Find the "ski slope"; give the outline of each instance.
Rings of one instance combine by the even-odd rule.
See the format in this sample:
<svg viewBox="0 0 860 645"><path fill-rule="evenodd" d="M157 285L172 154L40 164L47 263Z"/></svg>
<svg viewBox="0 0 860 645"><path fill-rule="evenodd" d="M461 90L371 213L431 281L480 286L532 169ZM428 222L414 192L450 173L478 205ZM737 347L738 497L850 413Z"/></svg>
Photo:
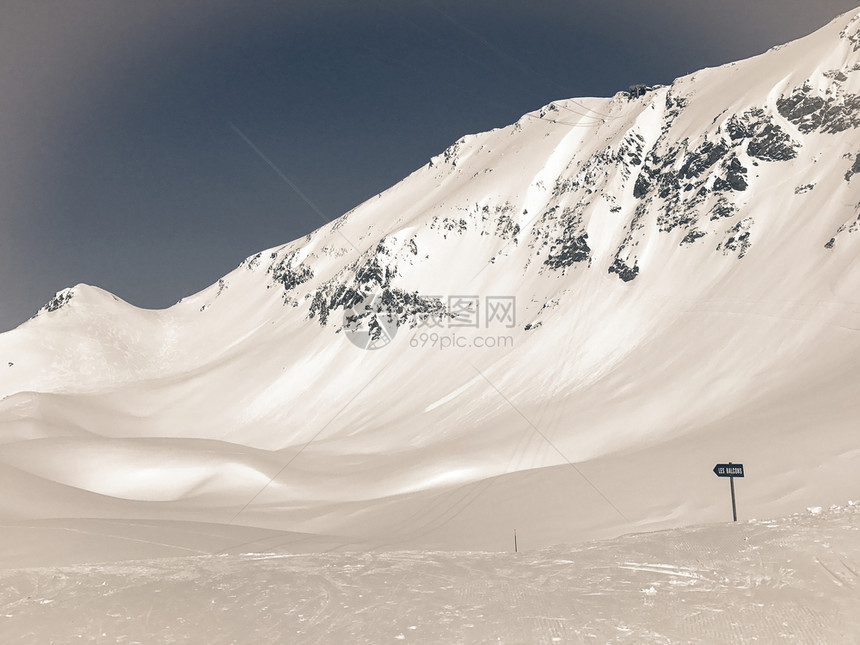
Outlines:
<svg viewBox="0 0 860 645"><path fill-rule="evenodd" d="M123 643L245 643L249 642L332 643L743 643L860 643L860 545L857 503L825 510L818 508L777 520L697 526L532 551L524 535L525 553L424 551L294 554L249 552L211 556L198 555L113 563L0 571L0 641L22 643L118 642Z"/></svg>

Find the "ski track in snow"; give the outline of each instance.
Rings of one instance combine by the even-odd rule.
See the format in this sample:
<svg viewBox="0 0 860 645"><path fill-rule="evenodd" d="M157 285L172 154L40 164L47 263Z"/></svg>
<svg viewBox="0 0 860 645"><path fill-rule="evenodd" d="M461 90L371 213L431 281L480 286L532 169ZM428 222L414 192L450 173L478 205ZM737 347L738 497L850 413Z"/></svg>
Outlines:
<svg viewBox="0 0 860 645"><path fill-rule="evenodd" d="M0 642L14 643L397 643L860 643L860 576L860 506L851 505L774 521L716 525L624 536L616 539L524 553L410 552L198 556L53 568L13 569L0 572Z"/></svg>

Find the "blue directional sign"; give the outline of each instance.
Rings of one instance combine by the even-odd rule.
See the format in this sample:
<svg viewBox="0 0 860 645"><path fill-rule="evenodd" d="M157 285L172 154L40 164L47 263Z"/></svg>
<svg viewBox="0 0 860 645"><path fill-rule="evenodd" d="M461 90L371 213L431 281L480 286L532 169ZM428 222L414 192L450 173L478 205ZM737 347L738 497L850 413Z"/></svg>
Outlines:
<svg viewBox="0 0 860 645"><path fill-rule="evenodd" d="M719 477L726 477L730 478L730 484L732 507L733 521L737 522L737 512L735 499L734 482L734 477L744 477L743 464L737 464L730 462L726 464L717 464L712 471Z"/></svg>
<svg viewBox="0 0 860 645"><path fill-rule="evenodd" d="M729 464L717 464L712 471L719 477L744 477L743 464L727 463Z"/></svg>

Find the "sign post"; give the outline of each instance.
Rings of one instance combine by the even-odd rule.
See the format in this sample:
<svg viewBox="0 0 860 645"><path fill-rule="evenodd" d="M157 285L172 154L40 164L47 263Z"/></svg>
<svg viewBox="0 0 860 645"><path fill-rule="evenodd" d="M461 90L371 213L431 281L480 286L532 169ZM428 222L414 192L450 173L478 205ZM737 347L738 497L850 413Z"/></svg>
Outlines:
<svg viewBox="0 0 860 645"><path fill-rule="evenodd" d="M734 477L744 477L743 464L734 464L731 461L727 464L717 464L712 471L719 477L730 477L730 483L731 495L732 503L733 521L737 522L736 504L735 500L734 483L733 484Z"/></svg>

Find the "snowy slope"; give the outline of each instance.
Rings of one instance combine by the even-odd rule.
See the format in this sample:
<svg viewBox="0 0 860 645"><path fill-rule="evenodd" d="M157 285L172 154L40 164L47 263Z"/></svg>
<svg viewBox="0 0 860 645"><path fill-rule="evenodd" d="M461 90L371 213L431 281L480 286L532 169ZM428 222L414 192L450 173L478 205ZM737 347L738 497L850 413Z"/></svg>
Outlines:
<svg viewBox="0 0 860 645"><path fill-rule="evenodd" d="M855 11L802 39L748 60L701 71L641 94L557 101L505 128L463 138L395 186L306 237L252 256L217 283L163 311L142 311L93 286L79 285L59 293L35 318L0 338L0 476L6 488L0 516L12 523L84 519L187 521L288 531L363 547L504 548L512 527L529 527L538 545L726 518L727 487L710 472L717 461L744 462L749 475L737 485L741 515L770 516L842 500L855 488L860 452L854 434L860 413L860 261L860 16ZM373 294L373 307L398 315L397 334L384 348L364 351L349 341L350 329L377 319L371 310L346 323L343 313Z"/></svg>
<svg viewBox="0 0 860 645"><path fill-rule="evenodd" d="M610 540L515 553L416 552L284 554L248 552L213 557L198 555L107 564L0 570L0 639L9 643L61 643L85 641L112 643L294 643L298 644L385 643L667 643L782 643L847 644L860 642L858 573L860 561L856 504L741 525L719 524L632 535Z"/></svg>

